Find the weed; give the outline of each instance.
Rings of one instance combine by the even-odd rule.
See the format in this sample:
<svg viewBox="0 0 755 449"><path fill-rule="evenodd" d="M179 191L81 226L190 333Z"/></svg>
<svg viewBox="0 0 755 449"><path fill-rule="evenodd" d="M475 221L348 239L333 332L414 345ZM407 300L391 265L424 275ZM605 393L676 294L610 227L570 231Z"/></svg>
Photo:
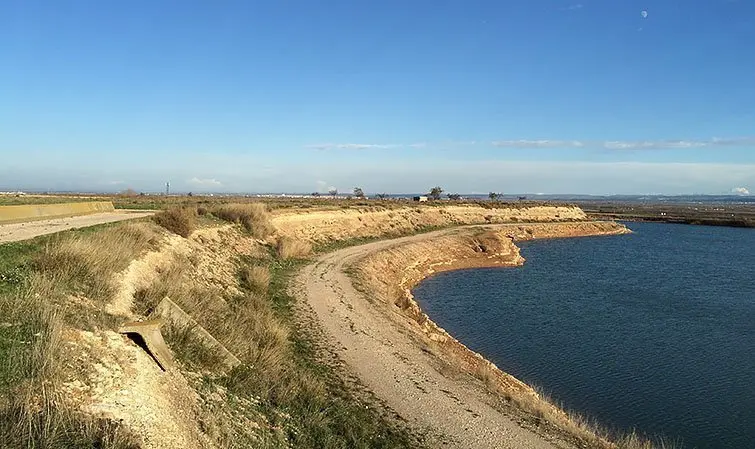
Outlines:
<svg viewBox="0 0 755 449"><path fill-rule="evenodd" d="M262 294L266 293L270 282L270 274L269 269L265 266L257 265L243 266L240 271L240 277L242 285L253 292Z"/></svg>
<svg viewBox="0 0 755 449"><path fill-rule="evenodd" d="M211 209L213 215L230 222L240 224L256 238L265 238L273 233L274 229L270 221L269 213L265 204L257 202L253 203L241 204L234 204L217 206Z"/></svg>
<svg viewBox="0 0 755 449"><path fill-rule="evenodd" d="M293 259L302 259L308 257L312 252L312 245L308 242L284 236L278 239L277 246L277 256L284 260Z"/></svg>
<svg viewBox="0 0 755 449"><path fill-rule="evenodd" d="M153 220L162 227L187 239L196 227L197 210L194 208L183 207L165 210L154 215Z"/></svg>

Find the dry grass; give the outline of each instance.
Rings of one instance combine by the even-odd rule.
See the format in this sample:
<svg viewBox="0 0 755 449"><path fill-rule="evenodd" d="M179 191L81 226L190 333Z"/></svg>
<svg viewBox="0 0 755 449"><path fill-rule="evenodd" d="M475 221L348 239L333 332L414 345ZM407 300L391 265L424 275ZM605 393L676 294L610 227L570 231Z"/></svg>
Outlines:
<svg viewBox="0 0 755 449"><path fill-rule="evenodd" d="M124 270L129 264L143 252L155 246L159 240L159 235L146 223L122 225L90 234L68 235L60 239L52 240L36 257L33 262L34 270L48 278L53 278L64 284L71 293L86 297L103 305L114 293L115 287L112 277L114 273Z"/></svg>
<svg viewBox="0 0 755 449"><path fill-rule="evenodd" d="M276 248L278 257L284 260L297 259L302 259L308 257L312 252L312 246L309 242L288 237L282 237L278 240Z"/></svg>
<svg viewBox="0 0 755 449"><path fill-rule="evenodd" d="M270 282L271 275L269 269L265 266L253 265L243 267L240 271L240 279L243 287L247 288L253 292L263 294L267 292Z"/></svg>
<svg viewBox="0 0 755 449"><path fill-rule="evenodd" d="M96 447L117 449L138 447L133 439L115 424L104 420L93 420L67 407L56 392L59 386L61 365L62 327L61 317L52 304L51 298L60 296L61 292L55 280L34 274L28 281L26 287L11 295L0 296L0 316L3 324L0 328L0 440L6 448L87 448Z"/></svg>
<svg viewBox="0 0 755 449"><path fill-rule="evenodd" d="M270 216L266 205L259 202L254 203L221 205L211 209L212 214L221 219L230 222L240 224L255 237L262 239L273 233L274 229L270 221Z"/></svg>
<svg viewBox="0 0 755 449"><path fill-rule="evenodd" d="M188 238L196 227L197 208L179 207L162 211L153 216L153 220L162 227L183 237Z"/></svg>
<svg viewBox="0 0 755 449"><path fill-rule="evenodd" d="M290 357L288 343L288 330L274 314L268 300L262 295L252 292L239 297L226 299L221 291L192 282L192 267L188 259L177 259L169 269L162 273L148 289L138 292L137 297L138 313L146 314L154 308L164 297L168 296L195 319L202 326L236 356L244 362L257 367L264 367L266 374L274 376L283 369L283 362ZM264 271L268 283L270 275L263 266ZM258 277L255 282L262 282ZM253 270L261 274L261 270Z"/></svg>

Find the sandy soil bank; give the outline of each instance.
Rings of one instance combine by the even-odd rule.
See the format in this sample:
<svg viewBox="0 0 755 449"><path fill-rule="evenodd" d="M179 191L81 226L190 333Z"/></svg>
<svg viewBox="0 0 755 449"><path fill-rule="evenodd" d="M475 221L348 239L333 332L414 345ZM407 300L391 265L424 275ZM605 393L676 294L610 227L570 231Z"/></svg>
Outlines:
<svg viewBox="0 0 755 449"><path fill-rule="evenodd" d="M440 206L422 206L393 209L367 208L362 210L348 209L329 211L281 211L272 218L272 223L281 235L318 243L358 237L379 237L404 235L431 227L443 227L459 225L487 223L584 221L587 217L584 212L576 206L527 206L503 208L488 208L472 205L444 205Z"/></svg>
<svg viewBox="0 0 755 449"><path fill-rule="evenodd" d="M423 314L411 296L411 288L427 276L438 271L477 266L515 266L524 262L512 240L521 239L617 234L628 232L623 226L612 223L565 223L561 224L523 224L457 228L352 247L324 255L301 272L297 281L298 294L307 300L332 340L338 355L369 389L402 417L418 429L428 429L433 447L478 448L558 448L578 447L580 429L570 430L564 413L541 400L533 390L461 344ZM354 273L358 280L356 288L346 272Z"/></svg>
<svg viewBox="0 0 755 449"><path fill-rule="evenodd" d="M132 219L145 217L153 214L154 212L117 211L113 212L101 213L88 215L35 221L25 223L7 224L0 225L0 244L10 242L30 239L38 236L55 233L66 230L80 228Z"/></svg>

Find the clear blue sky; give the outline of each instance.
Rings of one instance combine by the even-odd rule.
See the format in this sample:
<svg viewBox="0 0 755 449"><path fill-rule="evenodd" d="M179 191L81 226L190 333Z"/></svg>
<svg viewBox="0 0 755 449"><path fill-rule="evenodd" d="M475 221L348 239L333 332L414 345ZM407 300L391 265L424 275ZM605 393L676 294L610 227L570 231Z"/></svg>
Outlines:
<svg viewBox="0 0 755 449"><path fill-rule="evenodd" d="M437 184L457 192L640 193L724 193L741 186L755 190L755 2L748 0L705 0L445 1L429 0L195 1L5 0L0 3L0 189L160 190L168 179L177 191L309 192L334 186L344 191L358 185L368 192L419 192Z"/></svg>

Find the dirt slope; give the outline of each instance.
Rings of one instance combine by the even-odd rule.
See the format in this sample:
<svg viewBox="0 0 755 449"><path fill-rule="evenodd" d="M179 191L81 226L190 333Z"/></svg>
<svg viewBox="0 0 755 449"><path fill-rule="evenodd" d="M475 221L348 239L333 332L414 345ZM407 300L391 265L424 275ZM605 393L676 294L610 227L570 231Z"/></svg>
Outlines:
<svg viewBox="0 0 755 449"><path fill-rule="evenodd" d="M433 337L452 338L430 321L429 326L434 332L420 331L418 316L400 313L389 301L379 301L380 295L368 297L356 290L346 272L359 262L372 258L373 280L382 279L383 287L370 283L367 288L382 289L386 299L410 287L434 270L472 266L463 261L476 259L468 253L478 253L469 244L472 231L457 228L347 248L323 256L302 271L297 280L298 295L307 301L332 339L339 355L368 388L411 424L421 429L429 429L434 440L430 446L464 448L563 448L574 447L570 436L554 430L529 428L518 412L490 393L481 382L457 368L440 346L434 344ZM530 238L538 232L547 237L559 235L585 235L589 233L623 233L609 224L606 229L579 230L579 225L570 231L549 229L549 225L536 225L539 230L521 231L518 226L497 226L499 232L511 234L522 233L521 238ZM487 261L476 265L515 265L523 262L516 247L504 236L499 246L482 257ZM509 387L529 394L530 388L502 372ZM459 344L467 353L464 357L479 358L481 363L493 365ZM399 290L391 290L391 286L398 286ZM424 252L427 257L417 257Z"/></svg>

